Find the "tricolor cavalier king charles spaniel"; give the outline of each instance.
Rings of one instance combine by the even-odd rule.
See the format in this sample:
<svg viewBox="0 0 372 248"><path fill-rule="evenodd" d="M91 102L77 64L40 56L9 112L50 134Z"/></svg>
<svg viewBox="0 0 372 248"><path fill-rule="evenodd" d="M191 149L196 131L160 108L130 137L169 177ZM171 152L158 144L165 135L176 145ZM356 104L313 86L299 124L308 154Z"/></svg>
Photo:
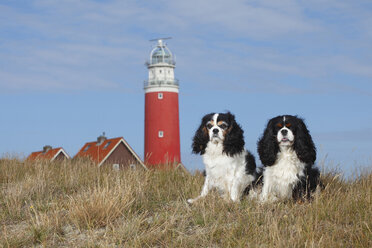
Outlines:
<svg viewBox="0 0 372 248"><path fill-rule="evenodd" d="M309 198L311 193L315 190L320 183L319 178L319 170L313 167L316 157L316 150L311 136L307 128L302 119L296 116L286 115L278 116L270 120L262 136L258 142L258 153L261 161L264 167L263 174L263 185L260 200L263 202L294 198L294 199Z"/></svg>
<svg viewBox="0 0 372 248"><path fill-rule="evenodd" d="M244 141L243 131L240 126L235 120L235 116L229 112L227 113L212 113L203 117L201 124L196 133L193 139L192 149L194 154L201 154L206 168L206 175L204 184L200 195L196 198L187 200L190 204L201 198L206 196L210 190L214 188L233 201L239 201L245 190L257 179L256 170L256 165L254 156L248 151L244 149L245 142Z"/></svg>

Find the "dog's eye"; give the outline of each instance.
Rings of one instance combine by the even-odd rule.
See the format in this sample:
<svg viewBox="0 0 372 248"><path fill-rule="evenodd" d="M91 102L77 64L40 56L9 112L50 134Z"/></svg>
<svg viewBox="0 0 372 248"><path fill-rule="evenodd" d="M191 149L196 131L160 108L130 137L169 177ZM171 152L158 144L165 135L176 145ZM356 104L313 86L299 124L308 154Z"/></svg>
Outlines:
<svg viewBox="0 0 372 248"><path fill-rule="evenodd" d="M208 123L207 126L208 129L210 129L214 126L212 124Z"/></svg>
<svg viewBox="0 0 372 248"><path fill-rule="evenodd" d="M282 128L284 126L280 123L279 122L276 126L280 128Z"/></svg>
<svg viewBox="0 0 372 248"><path fill-rule="evenodd" d="M288 123L284 125L288 128L291 127L291 123Z"/></svg>
<svg viewBox="0 0 372 248"><path fill-rule="evenodd" d="M219 125L220 128L225 129L227 128L227 124L222 123L224 124Z"/></svg>

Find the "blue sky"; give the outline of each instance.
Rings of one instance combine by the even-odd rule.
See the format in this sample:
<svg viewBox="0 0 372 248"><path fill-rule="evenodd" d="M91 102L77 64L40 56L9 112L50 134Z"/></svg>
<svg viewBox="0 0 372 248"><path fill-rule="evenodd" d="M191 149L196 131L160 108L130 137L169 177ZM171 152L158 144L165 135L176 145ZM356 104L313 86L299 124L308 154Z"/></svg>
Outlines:
<svg viewBox="0 0 372 248"><path fill-rule="evenodd" d="M180 120L182 160L188 169L204 168L200 157L191 154L191 140L202 116L208 113L231 110L245 131L246 148L256 154L256 143L268 119L281 114L296 114L304 118L318 148L318 164L327 167L338 166L348 174L358 166L372 166L372 5L371 1L321 0L305 1L283 0L254 0L250 1L234 0L142 1L34 0L14 1L0 0L0 123L1 130L0 155L26 156L33 151L40 150L44 145L63 146L72 157L85 142L92 141L105 130L107 137L123 136L139 155L143 156L144 100L143 81L147 79L147 70L144 65L154 44L148 41L153 38L172 36L167 45L176 56L177 66L175 73L180 82Z"/></svg>

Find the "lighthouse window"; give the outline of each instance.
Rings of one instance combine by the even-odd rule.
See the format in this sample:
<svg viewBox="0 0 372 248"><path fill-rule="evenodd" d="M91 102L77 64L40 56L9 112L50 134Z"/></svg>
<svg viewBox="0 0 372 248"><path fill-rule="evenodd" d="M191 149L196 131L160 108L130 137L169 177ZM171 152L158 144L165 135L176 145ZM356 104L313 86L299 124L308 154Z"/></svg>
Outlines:
<svg viewBox="0 0 372 248"><path fill-rule="evenodd" d="M159 131L158 133L158 137L161 138L165 137L164 136L164 132L163 131Z"/></svg>
<svg viewBox="0 0 372 248"><path fill-rule="evenodd" d="M163 93L158 93L158 99L163 99Z"/></svg>
<svg viewBox="0 0 372 248"><path fill-rule="evenodd" d="M162 72L162 70L159 70L160 75Z"/></svg>

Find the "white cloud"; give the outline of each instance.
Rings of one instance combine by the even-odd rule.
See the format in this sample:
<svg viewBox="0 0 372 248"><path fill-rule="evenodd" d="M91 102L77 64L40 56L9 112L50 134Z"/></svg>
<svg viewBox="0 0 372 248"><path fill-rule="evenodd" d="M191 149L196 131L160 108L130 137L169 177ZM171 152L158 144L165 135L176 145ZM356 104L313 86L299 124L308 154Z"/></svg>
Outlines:
<svg viewBox="0 0 372 248"><path fill-rule="evenodd" d="M188 20L189 25L195 27L199 26L200 30L196 29L195 32L198 33L208 30L209 32L224 33L224 35L232 35L235 37L243 37L259 39L280 36L292 33L307 33L321 28L307 21L301 10L294 2L286 5L277 5L274 7L262 4L258 0L253 3L239 0L227 1L196 1L192 0L190 1L181 1L173 2L163 1L163 4L168 7L167 10L175 15L180 16L184 19ZM293 8L284 8L289 5Z"/></svg>

